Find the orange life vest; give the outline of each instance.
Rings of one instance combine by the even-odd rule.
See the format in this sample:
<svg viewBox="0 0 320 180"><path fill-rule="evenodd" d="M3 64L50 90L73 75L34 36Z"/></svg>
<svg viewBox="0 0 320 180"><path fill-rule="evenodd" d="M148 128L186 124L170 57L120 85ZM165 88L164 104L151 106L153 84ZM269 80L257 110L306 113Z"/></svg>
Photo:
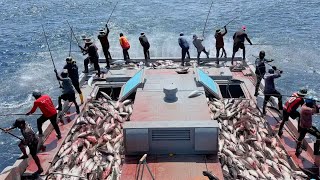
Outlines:
<svg viewBox="0 0 320 180"><path fill-rule="evenodd" d="M128 41L126 37L123 36L119 38L120 44L123 49L129 49L130 47L129 41Z"/></svg>

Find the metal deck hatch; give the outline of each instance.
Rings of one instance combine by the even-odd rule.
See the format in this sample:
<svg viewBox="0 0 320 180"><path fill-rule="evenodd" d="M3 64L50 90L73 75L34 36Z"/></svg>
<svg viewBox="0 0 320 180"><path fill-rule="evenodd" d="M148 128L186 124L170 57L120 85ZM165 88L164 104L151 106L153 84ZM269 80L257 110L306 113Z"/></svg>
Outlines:
<svg viewBox="0 0 320 180"><path fill-rule="evenodd" d="M219 87L215 81L211 78L202 70L198 68L196 68L197 79L209 92L217 98L219 99L221 98L220 93L221 95Z"/></svg>
<svg viewBox="0 0 320 180"><path fill-rule="evenodd" d="M136 90L143 81L144 80L143 76L144 72L144 69L142 69L139 71L132 77L126 82L121 91L119 100L122 101L126 99L130 94Z"/></svg>

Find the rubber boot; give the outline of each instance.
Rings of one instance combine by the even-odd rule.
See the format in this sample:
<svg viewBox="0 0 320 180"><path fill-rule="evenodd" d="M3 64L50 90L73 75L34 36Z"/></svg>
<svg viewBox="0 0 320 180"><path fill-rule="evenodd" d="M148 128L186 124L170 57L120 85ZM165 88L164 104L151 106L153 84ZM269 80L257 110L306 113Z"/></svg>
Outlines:
<svg viewBox="0 0 320 180"><path fill-rule="evenodd" d="M302 141L298 141L297 144L295 155L298 157L301 153L302 152L301 148L302 144Z"/></svg>
<svg viewBox="0 0 320 180"><path fill-rule="evenodd" d="M80 100L82 105L84 103L83 94L79 94Z"/></svg>

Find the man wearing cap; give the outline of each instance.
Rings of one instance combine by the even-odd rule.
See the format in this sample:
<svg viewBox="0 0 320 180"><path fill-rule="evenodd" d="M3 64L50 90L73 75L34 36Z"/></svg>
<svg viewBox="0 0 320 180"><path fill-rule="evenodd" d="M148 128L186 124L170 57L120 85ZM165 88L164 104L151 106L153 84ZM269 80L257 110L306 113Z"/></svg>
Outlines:
<svg viewBox="0 0 320 180"><path fill-rule="evenodd" d="M39 108L41 111L43 113L40 118L37 119L37 127L39 132L39 136L43 136L42 125L43 123L49 119L57 134L57 138L60 139L61 139L61 135L59 127L57 123L57 112L51 98L48 95L44 94L42 95L40 91L36 90L32 93L32 94L35 99L34 104L31 110L27 113L26 114L27 116L34 113L39 106Z"/></svg>
<svg viewBox="0 0 320 180"><path fill-rule="evenodd" d="M216 42L216 52L217 64L219 64L219 58L218 60L219 56L220 50L221 48L222 50L221 58L223 55L224 54L225 59L227 56L226 52L224 48L224 42L223 35L224 37L227 33L227 29L225 25L224 27L224 31L222 34L220 29L216 30L215 36Z"/></svg>
<svg viewBox="0 0 320 180"><path fill-rule="evenodd" d="M267 74L264 76L265 80L264 94L263 111L264 116L266 113L266 107L267 103L272 96L278 98L278 102L279 110L283 110L282 103L282 97L280 93L275 88L274 79L281 77L281 75L282 71L277 69L274 65L272 68L273 69L269 69Z"/></svg>
<svg viewBox="0 0 320 180"><path fill-rule="evenodd" d="M107 65L106 68L109 69L110 67L110 61L108 60L112 60L111 55L109 51L109 46L108 35L110 31L107 25L106 23L106 25L107 31L103 30L103 29L99 31L98 39L99 39L103 50Z"/></svg>
<svg viewBox="0 0 320 180"><path fill-rule="evenodd" d="M126 62L126 64L130 63L128 61L130 58L128 51L130 48L130 44L126 37L122 34L124 33L120 33L119 37L120 35L119 41L121 46L123 50L123 55L124 59Z"/></svg>
<svg viewBox="0 0 320 180"><path fill-rule="evenodd" d="M246 26L242 26L242 29L236 32L235 33L233 36L234 43L233 44L233 50L232 59L231 63L233 64L233 60L236 53L239 49L239 48L243 50L243 60L245 60L245 48L244 41L247 40L250 44L251 46L252 44L252 43L250 39L248 37L246 31L245 33L246 29Z"/></svg>
<svg viewBox="0 0 320 180"><path fill-rule="evenodd" d="M148 38L144 35L146 34L142 32L140 37L139 38L140 44L142 45L145 58L145 59L147 63L147 59L150 59L149 49L150 47L150 43L148 42Z"/></svg>
<svg viewBox="0 0 320 180"><path fill-rule="evenodd" d="M283 119L280 125L278 133L279 137L281 137L283 133L283 129L285 122L289 120L289 116L290 117L293 119L299 118L298 119L298 124L300 124L300 113L296 110L305 103L303 98L306 94L307 96L307 89L302 89L297 92L293 93L292 95L286 102L283 109ZM297 128L300 129L300 126ZM300 131L299 129L298 131Z"/></svg>
<svg viewBox="0 0 320 180"><path fill-rule="evenodd" d="M258 96L259 95L258 93L261 81L263 78L265 74L266 70L265 63L271 62L274 60L268 60L263 57L265 57L265 53L264 51L260 51L259 56L260 57L255 60L256 69L255 71L256 77L256 81L255 92L254 96Z"/></svg>
<svg viewBox="0 0 320 180"><path fill-rule="evenodd" d="M319 113L319 106L317 105L315 100L311 98L312 99L307 99L305 100L305 104L303 105L302 106L300 110L300 134L298 138L296 149L296 156L299 156L301 153L302 141L307 133L309 133L314 136L317 138L315 139L320 139L320 133L318 129L316 127L312 126L312 115L316 113Z"/></svg>
<svg viewBox="0 0 320 180"><path fill-rule="evenodd" d="M208 59L209 57L209 53L204 49L206 48L202 45L202 41L205 39L197 37L198 36L194 34L193 37L193 43L197 50L197 63L199 66L200 62L200 58L201 52L204 52L206 55Z"/></svg>
<svg viewBox="0 0 320 180"><path fill-rule="evenodd" d="M13 127L7 128L6 127L5 132L9 132L11 130L16 128L20 129L21 133L22 134L24 139L20 141L19 145L18 145L23 155L17 159L27 159L28 157L25 146L27 146L29 147L29 151L36 164L38 168L38 170L34 173L37 174L41 174L43 171L42 166L41 168L40 160L37 155L37 149L39 140L32 128L28 123L26 123L24 119L20 118L15 121L15 123L11 126Z"/></svg>
<svg viewBox="0 0 320 180"><path fill-rule="evenodd" d="M76 64L76 61L71 57L67 57L66 60L66 64L63 69L67 69L69 78L71 79L73 85L78 93L82 104L84 103L83 95L81 91L79 82L78 67Z"/></svg>
<svg viewBox="0 0 320 180"><path fill-rule="evenodd" d="M94 64L94 69L98 71L97 74L100 78L100 73L99 58L98 51L97 53L98 48L94 45L92 40L90 39L92 38L86 38L85 41L85 46L83 47L79 46L82 50L83 55L89 54L88 55L88 56L84 61L84 69L83 73L88 73L88 66L89 62L90 62Z"/></svg>
<svg viewBox="0 0 320 180"><path fill-rule="evenodd" d="M181 31L180 36L178 39L179 46L181 47L182 51L182 59L181 66L184 66L184 62L186 54L188 55L188 59L190 59L189 47L189 43L188 42L184 36L184 32L183 34Z"/></svg>
<svg viewBox="0 0 320 180"><path fill-rule="evenodd" d="M76 111L78 115L80 112L79 107L76 101L74 88L73 87L71 79L68 76L68 70L66 69L65 68L61 74L61 78L58 74L56 70L55 69L56 76L59 81L62 81L62 94L58 99L58 108L57 108L60 112L62 109L62 104L61 99L70 101L68 102L73 102L76 108Z"/></svg>

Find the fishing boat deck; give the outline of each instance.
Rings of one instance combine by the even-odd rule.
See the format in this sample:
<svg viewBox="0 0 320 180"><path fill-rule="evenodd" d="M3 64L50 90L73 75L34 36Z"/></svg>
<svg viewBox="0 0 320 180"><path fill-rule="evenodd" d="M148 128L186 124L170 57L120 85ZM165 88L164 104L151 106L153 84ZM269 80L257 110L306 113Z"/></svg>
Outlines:
<svg viewBox="0 0 320 180"><path fill-rule="evenodd" d="M174 155L172 156L166 155L160 156L148 156L147 161L150 168L156 179L208 179L202 175L202 171L208 170L213 172L219 179L223 179L223 176L220 164L216 156L198 156ZM295 155L295 140L297 136L295 121L290 120L285 126L285 130L281 139L277 138L296 167L300 167L311 170L319 171L319 167L314 165L315 158L312 153L313 147L313 142L306 138L308 151L303 151L298 159ZM77 117L73 105L64 117L65 124L59 124L62 134L62 139L57 141L54 130L50 133L44 143L47 147L45 151L38 154L44 169L44 174L47 173L51 162L59 150L66 136L69 132ZM241 80L245 85L243 90L246 98L251 99L255 102L261 110L263 97L259 96L257 98L253 97L255 80L252 66L249 66L240 72L232 72L232 78ZM13 167L9 167L4 170L0 176L0 179L11 179L20 176L24 170L24 166L28 164L25 173L31 173L37 170L32 157L27 160L18 160ZM152 81L142 89L137 90L136 98L144 98L144 104L138 105L141 107L151 108L155 106L151 99L155 101L163 100L163 96L157 96L156 98L151 90L156 87L157 82L165 83L159 78L154 80L152 85ZM101 81L95 81L96 84L104 84L110 82L116 82L118 81L125 82L137 72L137 69L122 69L120 70L110 70L105 72ZM138 161L142 157L131 156L127 156L122 168L123 172L121 179L135 179ZM267 114L265 118L272 131L276 133L280 121L279 114L272 109L268 108ZM150 114L142 111L146 110L142 108L138 110L135 110L136 114L132 116L132 121L147 120ZM219 68L212 68L204 67L209 74L221 74L218 70L226 67L231 66L230 62L226 62ZM172 75L176 73L172 70L152 70L147 72L149 76L157 76L155 72L158 71L159 74ZM91 93L92 89L86 83L82 88L85 97ZM202 115L205 120L208 116L208 108L202 102L200 105L204 110ZM43 129L49 126L45 131L51 131L50 122L48 121L44 124ZM144 168L144 179L151 179L146 168ZM156 108L155 113L162 113L164 109ZM146 94L146 89L150 90L150 95L143 95L140 93ZM189 115L183 115L184 119L188 119ZM189 68L189 74L190 76L193 68ZM202 94L200 98L205 98ZM104 63L100 65L103 67Z"/></svg>

